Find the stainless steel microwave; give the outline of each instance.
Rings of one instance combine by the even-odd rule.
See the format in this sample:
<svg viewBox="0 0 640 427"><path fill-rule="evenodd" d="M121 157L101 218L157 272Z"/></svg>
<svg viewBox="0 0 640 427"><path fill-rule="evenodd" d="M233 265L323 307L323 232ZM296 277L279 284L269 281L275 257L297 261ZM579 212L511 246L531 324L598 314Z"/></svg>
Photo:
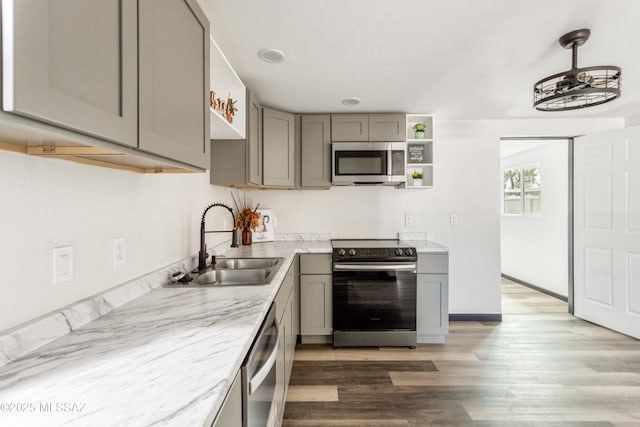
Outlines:
<svg viewBox="0 0 640 427"><path fill-rule="evenodd" d="M405 167L407 147L406 142L332 142L332 184L336 185L367 184L397 185L406 182Z"/></svg>

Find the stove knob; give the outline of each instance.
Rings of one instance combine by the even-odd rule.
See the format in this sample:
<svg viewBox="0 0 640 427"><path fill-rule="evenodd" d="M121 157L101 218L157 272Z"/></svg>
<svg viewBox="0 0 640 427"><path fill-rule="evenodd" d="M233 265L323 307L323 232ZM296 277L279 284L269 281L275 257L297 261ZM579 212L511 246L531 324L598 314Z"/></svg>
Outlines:
<svg viewBox="0 0 640 427"><path fill-rule="evenodd" d="M399 248L395 250L395 254L398 256L402 256L403 254L403 253L402 249Z"/></svg>
<svg viewBox="0 0 640 427"><path fill-rule="evenodd" d="M350 257L351 256L355 256L356 254L356 250L354 249L349 249L348 253Z"/></svg>
<svg viewBox="0 0 640 427"><path fill-rule="evenodd" d="M342 257L343 256L347 253L346 252L344 249L339 249L338 251L338 255Z"/></svg>
<svg viewBox="0 0 640 427"><path fill-rule="evenodd" d="M413 250L410 248L409 248L405 250L405 254L408 256L412 256L413 254Z"/></svg>

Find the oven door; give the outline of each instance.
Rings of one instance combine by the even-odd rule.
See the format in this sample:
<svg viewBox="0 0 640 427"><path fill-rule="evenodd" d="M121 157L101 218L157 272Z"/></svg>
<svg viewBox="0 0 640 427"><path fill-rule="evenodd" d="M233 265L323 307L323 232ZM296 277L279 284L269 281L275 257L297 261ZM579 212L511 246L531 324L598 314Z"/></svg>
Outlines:
<svg viewBox="0 0 640 427"><path fill-rule="evenodd" d="M407 330L416 331L416 291L417 285L416 262L407 263L335 262L333 272L333 326L336 331L374 331Z"/></svg>

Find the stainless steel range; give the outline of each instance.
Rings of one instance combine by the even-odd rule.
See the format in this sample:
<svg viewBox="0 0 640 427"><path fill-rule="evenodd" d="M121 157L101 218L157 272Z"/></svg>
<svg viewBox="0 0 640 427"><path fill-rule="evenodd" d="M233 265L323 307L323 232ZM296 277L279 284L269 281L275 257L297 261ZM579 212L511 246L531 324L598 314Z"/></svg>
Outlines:
<svg viewBox="0 0 640 427"><path fill-rule="evenodd" d="M355 346L416 346L416 299L417 277L417 257L415 248L395 240L332 240L333 252L333 343L334 347Z"/></svg>

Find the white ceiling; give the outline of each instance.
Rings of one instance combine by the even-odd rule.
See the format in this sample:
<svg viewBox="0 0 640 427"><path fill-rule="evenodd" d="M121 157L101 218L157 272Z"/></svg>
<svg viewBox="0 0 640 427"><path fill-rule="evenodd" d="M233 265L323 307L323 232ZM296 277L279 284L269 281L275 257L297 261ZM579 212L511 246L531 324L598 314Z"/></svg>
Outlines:
<svg viewBox="0 0 640 427"><path fill-rule="evenodd" d="M435 114L445 118L475 118L626 117L640 112L640 0L365 0L201 0L211 21L212 34L240 77L265 105L301 113L317 112L398 111ZM557 113L539 112L532 108L532 85L541 78L571 68L571 52L560 47L557 40L564 33L581 28L591 28L591 38L579 51L578 66L615 65L622 67L622 97L608 104L579 111ZM286 52L287 60L280 64L263 63L256 55L261 48L276 48ZM363 103L357 107L345 107L339 102L345 97L360 97Z"/></svg>

